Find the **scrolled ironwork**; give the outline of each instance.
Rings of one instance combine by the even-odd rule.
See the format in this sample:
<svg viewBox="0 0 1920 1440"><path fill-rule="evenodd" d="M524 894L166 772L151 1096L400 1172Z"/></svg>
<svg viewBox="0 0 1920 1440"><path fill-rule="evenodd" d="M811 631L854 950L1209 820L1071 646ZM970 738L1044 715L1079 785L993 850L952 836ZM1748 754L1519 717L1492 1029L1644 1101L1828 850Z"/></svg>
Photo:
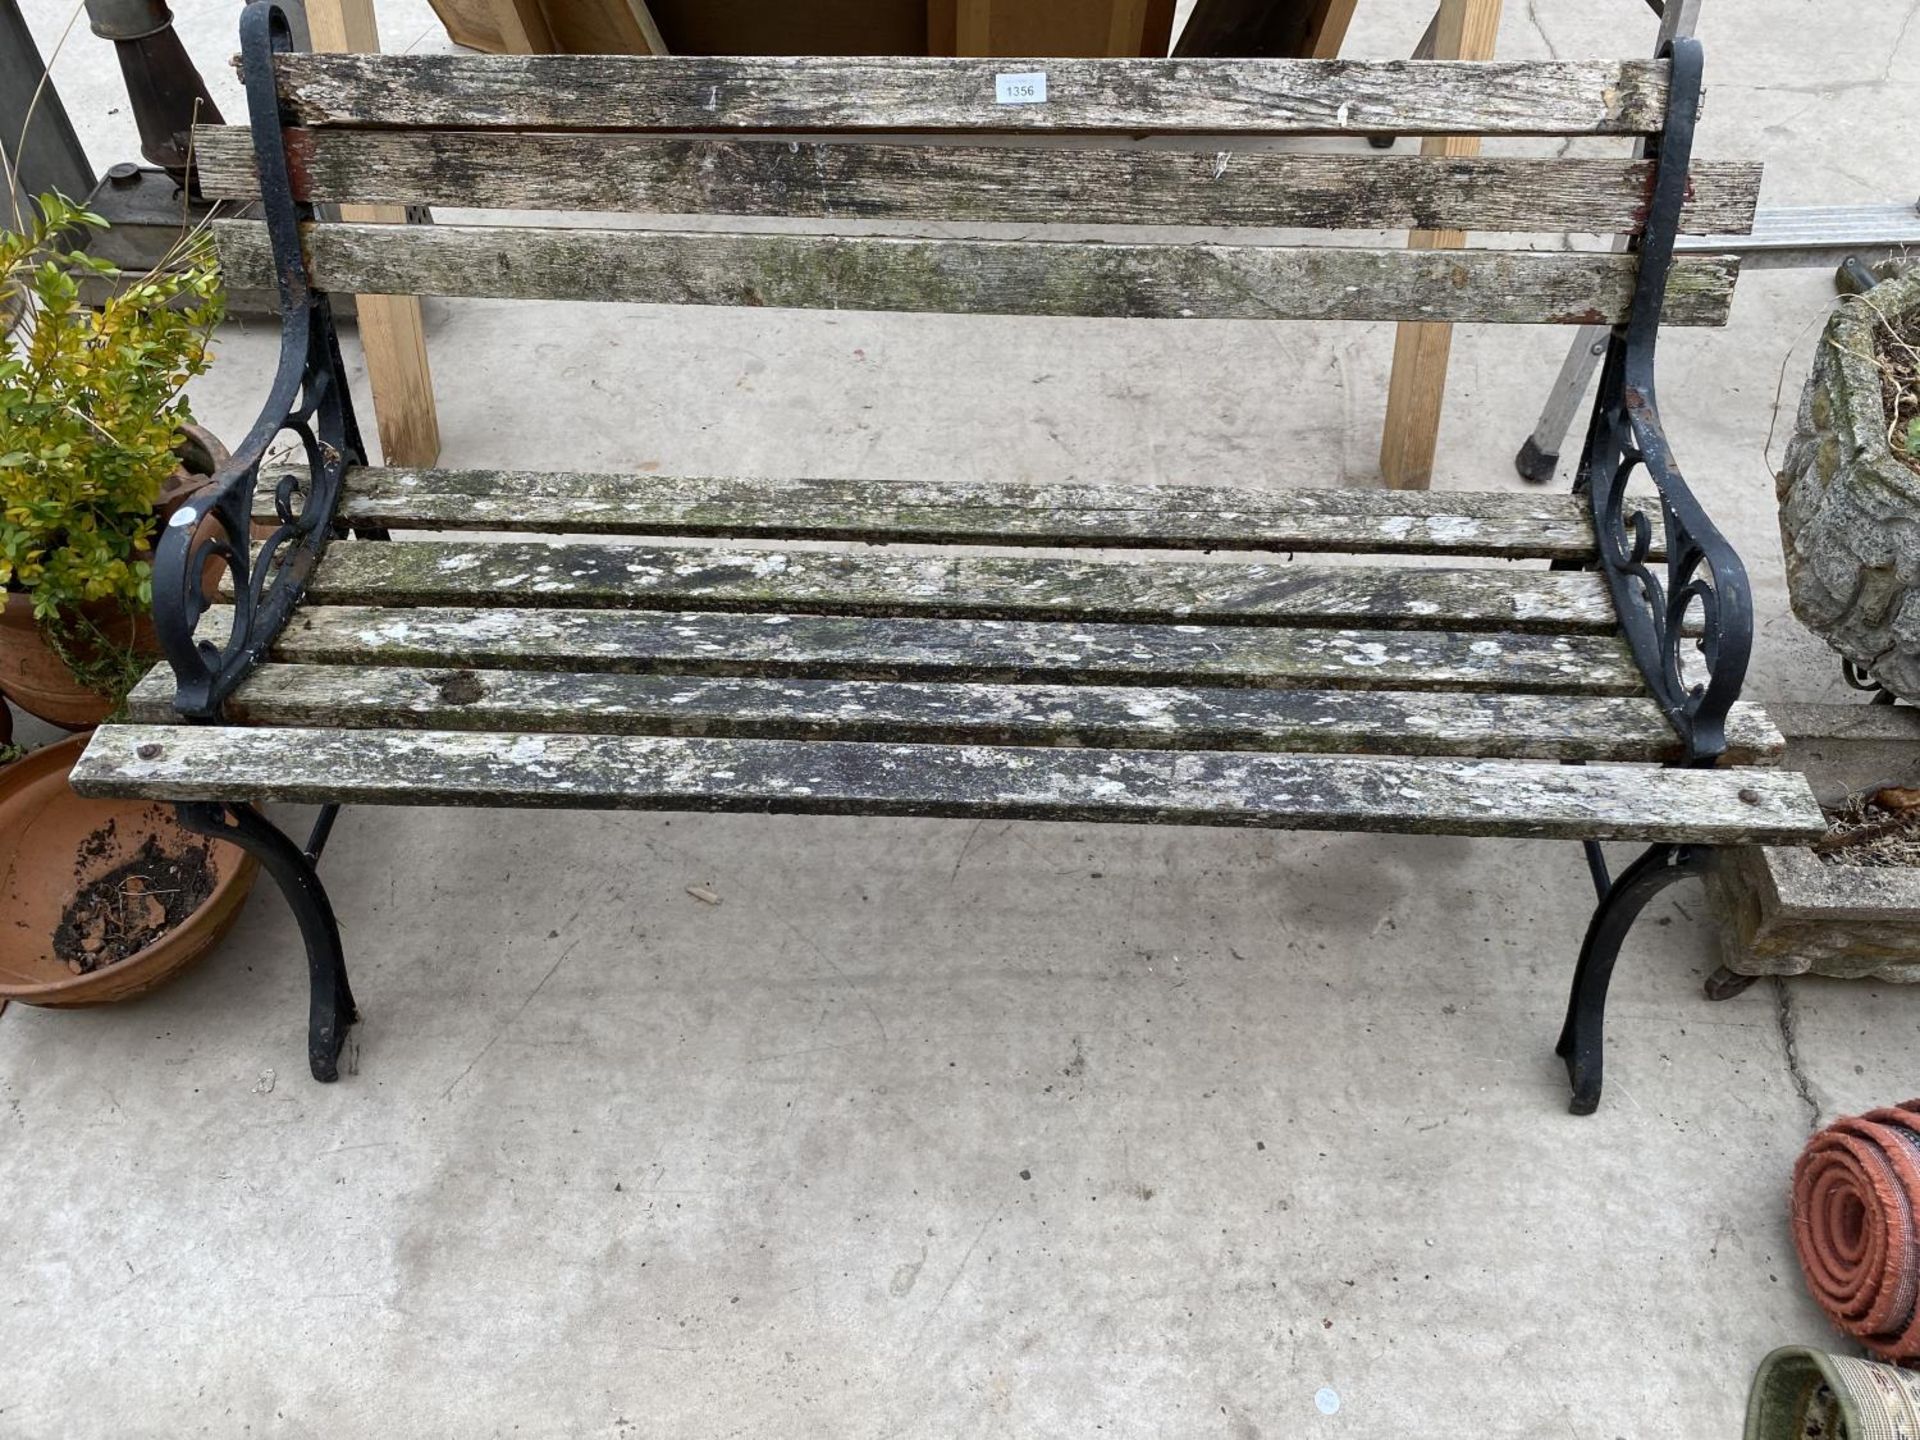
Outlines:
<svg viewBox="0 0 1920 1440"><path fill-rule="evenodd" d="M1701 50L1696 40L1680 38L1671 46L1672 74L1666 129L1648 149L1659 165L1646 225L1635 246L1640 260L1629 318L1610 338L1598 398L1575 485L1589 500L1598 540L1598 567L1606 579L1626 638L1646 683L1685 743L1685 763L1709 764L1726 750L1725 721L1742 688L1751 653L1753 629L1751 590L1743 563L1690 491L1676 463L1659 418L1654 387L1654 352L1679 220L1688 185L1688 168L1701 91ZM1661 527L1657 532L1642 497L1629 494L1629 480L1644 471L1657 493ZM1653 560L1655 536L1665 538L1665 560Z"/></svg>
<svg viewBox="0 0 1920 1440"><path fill-rule="evenodd" d="M275 378L261 415L203 498L176 512L155 551L153 616L162 647L177 679L176 708L185 718L217 719L225 699L262 657L290 616L327 541L335 534L338 500L345 471L365 461L328 300L308 283L299 226L311 218L311 207L295 200L284 148L272 57L294 48L286 14L273 0L256 0L241 15L241 62L262 193L262 206L273 249L282 320L282 346ZM272 477L273 528L260 542L253 541L256 495L264 470ZM232 627L222 642L197 636L206 612L223 599L232 605ZM296 458L285 470L273 451L289 433L297 443Z"/></svg>

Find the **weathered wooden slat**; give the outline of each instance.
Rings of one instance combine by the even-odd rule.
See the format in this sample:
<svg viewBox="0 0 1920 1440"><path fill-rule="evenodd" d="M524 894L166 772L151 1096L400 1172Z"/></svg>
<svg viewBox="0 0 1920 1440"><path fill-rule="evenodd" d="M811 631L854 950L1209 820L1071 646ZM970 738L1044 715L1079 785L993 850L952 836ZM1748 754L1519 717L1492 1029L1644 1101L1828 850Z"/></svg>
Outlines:
<svg viewBox="0 0 1920 1440"><path fill-rule="evenodd" d="M314 284L340 292L907 312L1187 319L1433 320L1497 323L1604 324L1625 318L1637 259L1617 252L1461 251L895 238L482 226L395 226L340 223L309 226L305 238ZM1738 257L1701 255L1674 261L1662 319L1675 326L1724 324L1739 266ZM214 224L218 253L229 286L266 287L272 283L272 258L263 223L225 219Z"/></svg>
<svg viewBox="0 0 1920 1440"><path fill-rule="evenodd" d="M1571 494L1406 492L1320 488L1265 492L1191 485L1106 485L730 478L556 472L361 468L349 473L339 514L350 525L431 531L456 530L1123 548L1410 554L1580 561L1596 549L1587 504ZM263 489L258 498L262 519L272 516L272 496Z"/></svg>
<svg viewBox="0 0 1920 1440"><path fill-rule="evenodd" d="M1199 59L968 59L909 57L728 57L328 55L302 53L278 57L279 89L293 119L305 124L474 129L805 132L816 130L1265 134L1403 134L1623 135L1656 133L1663 127L1670 66L1662 60L1486 63ZM998 75L1046 71L1047 99L1039 104L998 104Z"/></svg>
<svg viewBox="0 0 1920 1440"><path fill-rule="evenodd" d="M1592 767L1516 762L1270 754L472 732L116 725L101 727L72 771L72 786L83 795L202 800L521 806L1034 819L1707 843L1796 844L1824 834L1826 821L1801 775L1769 769L1706 770Z"/></svg>
<svg viewBox="0 0 1920 1440"><path fill-rule="evenodd" d="M241 725L646 734L739 738L1278 751L1656 762L1679 758L1683 747L1657 705L1649 699L1389 691L1265 690L1177 687L947 684L270 664L255 672L226 703L226 718ZM1742 705L1729 720L1730 764L1774 763L1785 744L1756 707ZM173 722L171 674L162 668L135 690L128 703L133 721Z"/></svg>
<svg viewBox="0 0 1920 1440"><path fill-rule="evenodd" d="M298 610L274 645L274 658L293 663L390 665L842 679L1491 691L1610 695L1639 695L1645 686L1623 640L1614 635L1459 634L1418 631L861 618L707 612L313 606ZM217 606L202 619L199 636L220 644L229 632L230 610Z"/></svg>
<svg viewBox="0 0 1920 1440"><path fill-rule="evenodd" d="M882 551L743 550L588 543L414 541L397 543L339 541L328 549L307 583L308 604L539 606L802 612L821 614L1179 623L1360 624L1396 628L1611 633L1619 623L1604 581L1595 573L1508 568L1446 569L1386 565L1331 567L1284 563L1068 559L1048 556L898 555Z"/></svg>
<svg viewBox="0 0 1920 1440"><path fill-rule="evenodd" d="M1344 155L1013 148L468 131L360 131L298 129L285 134L296 194L301 200L589 212L1111 224L1608 233L1640 230L1655 167L1646 160L1520 157L1439 160L1418 155ZM1743 233L1751 227L1762 169L1758 164L1701 161L1692 167L1693 190L1681 214L1685 234ZM260 194L248 128L204 125L196 131L196 167L203 189L212 198L255 199Z"/></svg>

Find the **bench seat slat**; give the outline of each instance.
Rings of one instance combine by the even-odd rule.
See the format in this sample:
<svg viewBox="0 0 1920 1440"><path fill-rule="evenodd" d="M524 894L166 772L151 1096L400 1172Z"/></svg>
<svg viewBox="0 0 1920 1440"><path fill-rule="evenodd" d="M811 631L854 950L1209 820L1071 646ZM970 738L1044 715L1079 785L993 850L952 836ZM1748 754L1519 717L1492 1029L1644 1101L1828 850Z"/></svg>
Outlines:
<svg viewBox="0 0 1920 1440"><path fill-rule="evenodd" d="M348 525L383 528L971 544L1444 555L1517 559L1587 560L1597 551L1586 502L1575 495L1314 489L1261 492L1192 485L1139 486L679 477L652 475L362 468L349 473L339 512ZM264 489L255 497L261 519L272 515L273 496Z"/></svg>
<svg viewBox="0 0 1920 1440"><path fill-rule="evenodd" d="M441 666L841 679L1492 691L1610 695L1639 695L1645 685L1622 638L1611 635L1460 634L1413 631L826 617L805 615L551 609L313 606L298 610L272 648L275 659L291 663ZM229 635L231 611L218 605L203 618L198 635L219 644Z"/></svg>
<svg viewBox="0 0 1920 1440"><path fill-rule="evenodd" d="M1614 252L1379 249L916 238L444 225L424 226L341 223L307 226L304 238L314 284L337 292L929 313L1106 318L1419 321L1596 325L1621 321L1629 307L1638 258ZM1662 321L1682 327L1725 324L1739 267L1737 256L1689 255L1673 261ZM274 263L264 223L222 219L213 226L225 281L237 288L272 288Z"/></svg>
<svg viewBox="0 0 1920 1440"><path fill-rule="evenodd" d="M812 130L1266 134L1404 134L1630 135L1656 133L1664 122L1670 67L1666 61L1464 62L1201 59L960 59L936 57L716 57L377 55L295 53L275 58L280 93L293 119L308 124L476 129L802 132ZM997 76L1036 71L1049 75L1045 104L997 104Z"/></svg>
<svg viewBox="0 0 1920 1440"><path fill-rule="evenodd" d="M251 675L224 707L230 722L251 726L438 729L682 735L703 737L1315 752L1657 762L1680 758L1681 744L1651 699L1410 692L917 683L269 664ZM1758 708L1742 704L1730 719L1728 764L1774 763L1785 741ZM130 696L129 713L138 722L173 721L171 673L161 666Z"/></svg>
<svg viewBox="0 0 1920 1440"><path fill-rule="evenodd" d="M1599 633L1617 630L1617 613L1598 573L1507 568L1445 569L1405 566L1318 566L1288 563L999 556L977 554L902 555L868 549L832 551L653 546L636 544L426 540L395 543L335 541L314 570L306 590L309 604L539 606L805 612L819 614L1182 623L1362 624L1388 627Z"/></svg>
<svg viewBox="0 0 1920 1440"><path fill-rule="evenodd" d="M99 729L72 773L73 788L86 795L182 800L428 805L449 804L1032 819L1707 843L1793 844L1824 834L1825 820L1802 776L1771 769L1702 770L1563 766L1526 762L1088 749L473 732L112 725Z"/></svg>
<svg viewBox="0 0 1920 1440"><path fill-rule="evenodd" d="M1585 158L1376 156L1246 152L1033 148L468 131L359 131L299 128L285 134L297 198L312 201L588 212L1137 225L1344 229L1455 229L1467 231L1637 233L1643 224L1654 166L1647 160ZM1736 234L1752 226L1762 167L1746 162L1700 162L1690 170L1693 187L1680 216L1684 234ZM260 194L249 129L243 126L201 126L195 132L197 176L209 197L253 200Z"/></svg>

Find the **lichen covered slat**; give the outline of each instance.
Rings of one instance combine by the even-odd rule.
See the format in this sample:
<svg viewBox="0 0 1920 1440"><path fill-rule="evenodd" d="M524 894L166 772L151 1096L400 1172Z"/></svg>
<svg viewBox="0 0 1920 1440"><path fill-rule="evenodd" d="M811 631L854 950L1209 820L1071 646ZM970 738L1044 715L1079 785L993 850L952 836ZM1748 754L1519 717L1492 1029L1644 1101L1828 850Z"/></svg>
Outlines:
<svg viewBox="0 0 1920 1440"><path fill-rule="evenodd" d="M285 134L297 199L317 201L654 214L771 215L826 219L957 221L1225 227L1368 229L1452 229L1489 232L1639 232L1655 162L1630 158L1231 153L1198 143L1190 150L1031 147L804 141L465 130L371 131L293 128ZM1682 233L1729 233L1750 230L1761 176L1759 163L1694 161L1681 218ZM195 170L208 197L252 200L260 194L251 134L245 126L202 126L196 131Z"/></svg>
<svg viewBox="0 0 1920 1440"><path fill-rule="evenodd" d="M275 57L279 92L293 118L306 124L546 130L715 132L824 130L1257 134L1339 133L1576 135L1654 133L1664 125L1671 66L1664 60L1432 62L1220 58L1124 59L893 57L702 57L698 56L338 54L293 53ZM1036 68L1049 74L1047 104L997 104L996 76Z"/></svg>
<svg viewBox="0 0 1920 1440"><path fill-rule="evenodd" d="M457 530L1083 547L1407 554L1586 561L1596 550L1587 504L1574 494L1419 492L1308 488L1269 492L1196 485L1043 484L661 476L608 473L360 468L350 471L341 501L341 520L356 526L435 531ZM261 519L271 518L273 499L264 489L256 500Z"/></svg>
<svg viewBox="0 0 1920 1440"><path fill-rule="evenodd" d="M1534 762L1239 753L477 732L112 725L98 730L71 776L80 794L160 799L564 807L1033 819L1735 844L1805 842L1825 832L1824 818L1803 776L1778 770L1579 767Z"/></svg>
<svg viewBox="0 0 1920 1440"><path fill-rule="evenodd" d="M309 606L297 611L273 647L274 658L288 662L846 679L1492 691L1613 695L1641 694L1645 685L1622 639L1613 635L1477 634L1429 631L836 617L815 615L516 608ZM202 619L199 636L217 644L227 637L231 611L217 606Z"/></svg>
<svg viewBox="0 0 1920 1440"><path fill-rule="evenodd" d="M1581 251L1489 250L1426 251L1312 246L1111 243L536 227L325 223L306 226L303 237L314 284L339 292L894 312L1188 320L1321 320L1588 325L1619 322L1628 313L1638 261L1631 253ZM1669 325L1724 325L1739 269L1738 256L1682 255L1670 267L1662 318ZM264 223L218 219L212 226L224 275L236 289L272 284L273 258Z"/></svg>
<svg viewBox="0 0 1920 1440"><path fill-rule="evenodd" d="M1614 609L1600 576L1585 572L1509 569L1441 569L1404 566L1335 567L1269 562L1057 558L1048 556L901 555L883 551L740 550L587 543L419 542L335 542L323 556L308 585L308 604L539 606L801 612L820 614L1230 624L1357 624L1385 627L1599 633L1618 628Z"/></svg>
<svg viewBox="0 0 1920 1440"><path fill-rule="evenodd" d="M1435 692L846 681L437 668L268 664L250 676L224 707L228 720L243 725L686 735L702 737L1355 753L1656 762L1681 758L1683 746L1657 705L1645 698ZM1782 747L1780 735L1755 707L1742 705L1730 719L1731 763L1769 763ZM171 720L171 679L163 669L129 701L132 718L160 724Z"/></svg>

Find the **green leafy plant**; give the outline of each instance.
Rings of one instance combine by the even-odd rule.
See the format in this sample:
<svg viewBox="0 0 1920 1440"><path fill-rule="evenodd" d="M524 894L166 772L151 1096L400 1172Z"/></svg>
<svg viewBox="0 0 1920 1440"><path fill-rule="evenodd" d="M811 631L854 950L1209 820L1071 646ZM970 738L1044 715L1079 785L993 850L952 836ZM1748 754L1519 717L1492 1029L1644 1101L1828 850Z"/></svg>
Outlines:
<svg viewBox="0 0 1920 1440"><path fill-rule="evenodd" d="M132 614L151 608L155 504L176 465L182 424L192 419L182 388L210 364L209 335L224 311L219 277L205 233L190 233L153 272L131 277L87 253L79 241L107 226L102 217L52 193L0 234L0 319L10 312L15 321L0 368L0 586L29 595L42 632L82 682L120 698L131 659L103 652L104 631L96 618L104 602ZM113 284L103 303L83 294L83 282L96 279Z"/></svg>

